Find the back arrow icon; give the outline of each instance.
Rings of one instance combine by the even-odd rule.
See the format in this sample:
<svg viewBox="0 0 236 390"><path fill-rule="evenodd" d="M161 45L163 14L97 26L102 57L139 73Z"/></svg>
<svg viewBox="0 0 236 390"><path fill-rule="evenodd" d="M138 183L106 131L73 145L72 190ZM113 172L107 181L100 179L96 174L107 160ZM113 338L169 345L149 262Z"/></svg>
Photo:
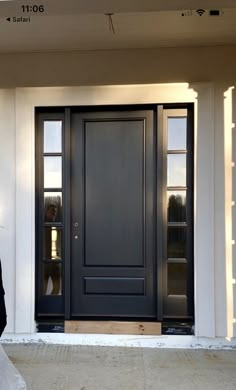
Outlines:
<svg viewBox="0 0 236 390"><path fill-rule="evenodd" d="M10 22L11 20L10 16L9 18L5 19Z"/></svg>

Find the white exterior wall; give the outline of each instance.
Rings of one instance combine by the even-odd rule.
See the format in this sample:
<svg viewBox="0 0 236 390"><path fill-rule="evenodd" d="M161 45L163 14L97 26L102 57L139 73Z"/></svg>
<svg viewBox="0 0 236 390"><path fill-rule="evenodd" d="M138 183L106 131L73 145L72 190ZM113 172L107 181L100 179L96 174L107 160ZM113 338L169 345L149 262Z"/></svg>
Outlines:
<svg viewBox="0 0 236 390"><path fill-rule="evenodd" d="M232 166L232 194L232 248L232 274L233 278L232 282L233 286L233 319L234 337L236 337L236 88L233 91L233 102L232 106L233 110L233 116L232 139Z"/></svg>
<svg viewBox="0 0 236 390"><path fill-rule="evenodd" d="M34 333L34 266L35 248L34 225L34 106L79 105L182 102L195 102L195 289L195 311L196 335L206 337L231 337L233 333L233 320L236 316L236 291L232 277L236 278L236 267L235 246L232 259L232 233L230 229L232 223L231 164L231 116L232 112L231 91L224 98L224 93L234 84L232 76L232 66L236 67L236 58L233 47L219 48L164 49L139 51L141 67L133 68L136 51L125 60L125 52L101 53L97 72L95 67L99 52L91 53L70 53L42 54L12 55L0 56L0 87L9 86L29 86L74 85L79 84L78 79L83 84L109 84L113 81L118 84L123 80L129 84L138 84L101 87L34 88L0 89L0 100L0 224L7 228L0 230L1 253L8 314L8 333ZM211 83L205 83L210 77L209 66L204 69L192 61L193 66L189 71L190 51L193 59L201 55L205 60L208 51L208 64L212 63ZM148 79L159 81L189 81L202 81L203 83L158 85L141 85ZM222 61L214 62L222 58L224 53L225 75L222 71ZM116 63L116 73L112 67L107 67L110 58L111 63ZM180 68L180 63L184 58L189 66ZM7 71L4 78L1 71L3 67ZM234 97L234 107L236 112L236 101ZM62 60L58 65L57 56ZM90 64L86 72L84 66ZM63 63L65 75L62 75ZM173 64L179 64L175 70ZM150 64L152 53L154 57ZM156 79L154 71L156 65ZM19 64L17 72L15 68Z"/></svg>
<svg viewBox="0 0 236 390"><path fill-rule="evenodd" d="M15 152L15 90L0 90L0 184L0 224L3 228L0 227L0 256L2 260L2 264L4 279L4 286L6 294L6 303L9 321L7 330L10 332L14 332L15 326L15 223L16 219L15 210L15 199L16 195L15 186L15 167L16 163Z"/></svg>

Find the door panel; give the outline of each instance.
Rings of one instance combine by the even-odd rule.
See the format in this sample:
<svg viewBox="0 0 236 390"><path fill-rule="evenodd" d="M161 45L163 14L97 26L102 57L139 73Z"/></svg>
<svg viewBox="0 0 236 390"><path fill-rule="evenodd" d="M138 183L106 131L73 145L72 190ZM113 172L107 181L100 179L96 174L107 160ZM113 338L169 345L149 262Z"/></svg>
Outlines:
<svg viewBox="0 0 236 390"><path fill-rule="evenodd" d="M129 295L127 294L144 295L145 293L145 278L127 278L121 277L117 278L107 277L84 277L85 285L85 294L112 294Z"/></svg>
<svg viewBox="0 0 236 390"><path fill-rule="evenodd" d="M143 185L144 179L144 165L143 156L144 138L142 121L114 121L108 121L104 122L85 122L85 159L85 191L86 197L85 220L85 257L84 261L86 266L144 266L143 252L144 248L143 225L144 203L143 205L144 193Z"/></svg>
<svg viewBox="0 0 236 390"><path fill-rule="evenodd" d="M154 218L154 182L155 158L153 148L153 111L149 111L72 114L72 218L73 225L72 248L72 316L113 316L136 317L156 317L156 282L154 232L155 227Z"/></svg>

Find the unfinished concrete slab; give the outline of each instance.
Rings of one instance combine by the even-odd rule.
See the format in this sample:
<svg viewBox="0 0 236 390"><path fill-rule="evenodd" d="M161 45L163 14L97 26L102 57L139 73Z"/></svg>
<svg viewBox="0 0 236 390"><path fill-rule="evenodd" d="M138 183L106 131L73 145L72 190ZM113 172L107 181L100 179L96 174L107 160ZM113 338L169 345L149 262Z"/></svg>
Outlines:
<svg viewBox="0 0 236 390"><path fill-rule="evenodd" d="M236 388L236 350L183 350L116 347L84 346L49 345L40 344L4 344L3 347L9 357L26 381L29 390L134 390L203 390L232 390Z"/></svg>

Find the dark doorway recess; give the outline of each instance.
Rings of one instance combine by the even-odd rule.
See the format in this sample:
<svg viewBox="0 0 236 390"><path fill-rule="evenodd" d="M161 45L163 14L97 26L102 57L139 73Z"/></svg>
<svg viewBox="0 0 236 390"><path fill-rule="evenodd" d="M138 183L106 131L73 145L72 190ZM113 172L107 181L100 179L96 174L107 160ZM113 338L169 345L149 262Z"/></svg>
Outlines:
<svg viewBox="0 0 236 390"><path fill-rule="evenodd" d="M35 113L36 119L36 319L106 319L160 321L171 319L193 320L193 107L187 104L179 106L165 106L161 105L106 107L38 108Z"/></svg>

